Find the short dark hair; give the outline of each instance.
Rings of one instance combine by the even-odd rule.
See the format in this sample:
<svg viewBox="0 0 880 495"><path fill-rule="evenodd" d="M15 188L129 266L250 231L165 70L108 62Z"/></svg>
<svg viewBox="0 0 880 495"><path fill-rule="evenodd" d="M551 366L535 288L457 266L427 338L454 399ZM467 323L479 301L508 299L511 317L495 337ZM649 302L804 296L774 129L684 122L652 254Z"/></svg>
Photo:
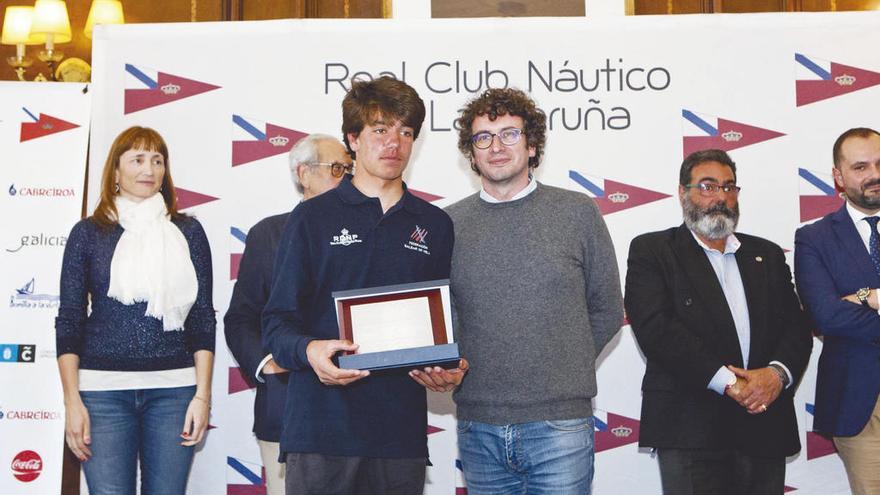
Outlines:
<svg viewBox="0 0 880 495"><path fill-rule="evenodd" d="M413 129L413 139L417 138L424 120L426 112L424 103L414 88L403 82L389 76L383 76L374 80L368 81L353 80L351 88L345 96L342 102L343 119L342 126L343 140L350 156L355 159L355 153L351 148L348 138L349 133L358 135L366 125L370 125L382 117L399 121L404 125Z"/></svg>
<svg viewBox="0 0 880 495"><path fill-rule="evenodd" d="M845 141L852 137L868 138L872 135L876 135L880 136L880 132L870 128L862 127L855 128L852 128L846 131L837 138L833 146L833 161L835 168L839 168L841 162L843 158L841 148Z"/></svg>
<svg viewBox="0 0 880 495"><path fill-rule="evenodd" d="M486 115L492 122L500 116L508 115L522 117L524 124L524 131L527 146L535 148L535 156L529 158L529 168L538 168L543 153L546 137L546 115L525 92L514 88L493 88L485 91L480 95L467 103L463 108L459 110L460 116L457 120L459 135L458 146L463 155L471 161L471 167L474 172L480 173L473 160L472 135L472 125L475 118Z"/></svg>
<svg viewBox="0 0 880 495"><path fill-rule="evenodd" d="M713 161L729 167L733 173L736 182L736 167L735 163L725 151L718 149L708 149L694 152L687 156L681 164L679 180L680 185L685 186L689 184L692 179L691 175L693 168L700 164Z"/></svg>

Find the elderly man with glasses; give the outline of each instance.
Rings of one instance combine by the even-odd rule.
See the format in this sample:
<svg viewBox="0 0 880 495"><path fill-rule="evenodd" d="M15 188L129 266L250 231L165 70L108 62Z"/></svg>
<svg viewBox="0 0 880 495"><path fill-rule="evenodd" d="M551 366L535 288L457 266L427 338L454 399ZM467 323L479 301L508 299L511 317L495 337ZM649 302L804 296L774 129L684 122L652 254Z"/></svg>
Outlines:
<svg viewBox="0 0 880 495"><path fill-rule="evenodd" d="M591 400L596 394L595 359L619 329L623 319L619 274L610 235L595 202L585 195L541 184L530 173L539 165L545 146L546 116L524 92L514 89L489 89L462 108L459 120L459 148L480 178L482 190L447 208L456 231L450 284L457 318L457 336L461 351L473 365L453 396L458 406L458 446L469 494L548 493L589 494L593 475L594 427Z"/></svg>
<svg viewBox="0 0 880 495"><path fill-rule="evenodd" d="M284 491L284 465L278 461L283 412L289 375L288 371L276 364L270 352L263 346L261 338L261 314L268 299L273 278L273 268L282 232L290 212L264 218L250 229L229 308L224 319L226 341L234 356L250 381L256 385L253 430L257 439L266 473L267 495L282 495ZM336 187L345 173L352 171L352 161L343 144L331 135L313 134L298 141L290 151L290 169L293 180L304 201Z"/></svg>
<svg viewBox="0 0 880 495"><path fill-rule="evenodd" d="M776 495L784 492L785 458L801 450L793 401L794 389L808 362L812 343L811 331L805 323L782 249L772 242L735 231L739 217L736 165L723 150L704 150L688 155L681 165L678 192L683 211L684 225L635 237L630 246L625 288L625 305L632 329L648 363L641 389L643 393L639 445L657 450L664 494Z"/></svg>

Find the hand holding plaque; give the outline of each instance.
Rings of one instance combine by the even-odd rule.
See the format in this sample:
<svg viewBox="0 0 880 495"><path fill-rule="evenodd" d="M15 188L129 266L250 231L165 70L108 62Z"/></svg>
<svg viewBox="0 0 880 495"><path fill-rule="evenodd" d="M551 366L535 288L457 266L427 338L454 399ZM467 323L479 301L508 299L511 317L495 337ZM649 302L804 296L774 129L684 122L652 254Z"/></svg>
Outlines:
<svg viewBox="0 0 880 495"><path fill-rule="evenodd" d="M349 351L339 357L339 368L370 370L401 368L420 368L438 366L445 368L455 368L459 362L458 346L454 341L451 322L451 309L448 280L426 282L334 292L341 339L350 341L359 346L356 353Z"/></svg>

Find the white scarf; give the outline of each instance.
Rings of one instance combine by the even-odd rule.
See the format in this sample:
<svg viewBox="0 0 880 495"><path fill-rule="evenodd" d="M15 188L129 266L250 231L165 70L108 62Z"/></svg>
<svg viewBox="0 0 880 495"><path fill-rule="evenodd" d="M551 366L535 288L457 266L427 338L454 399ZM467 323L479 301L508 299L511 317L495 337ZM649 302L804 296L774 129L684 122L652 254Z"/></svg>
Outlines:
<svg viewBox="0 0 880 495"><path fill-rule="evenodd" d="M187 241L181 231L171 222L162 196L158 193L153 196L137 203L117 195L115 202L119 224L124 228L112 258L108 296L128 305L144 301L148 302L145 315L162 320L164 331L181 330L198 291L195 269L191 260Z"/></svg>

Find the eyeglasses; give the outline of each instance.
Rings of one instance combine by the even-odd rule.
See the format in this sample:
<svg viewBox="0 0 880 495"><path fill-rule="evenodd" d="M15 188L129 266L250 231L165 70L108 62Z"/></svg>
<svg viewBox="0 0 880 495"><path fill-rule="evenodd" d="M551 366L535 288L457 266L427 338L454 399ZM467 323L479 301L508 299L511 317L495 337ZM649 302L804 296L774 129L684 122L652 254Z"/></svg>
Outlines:
<svg viewBox="0 0 880 495"><path fill-rule="evenodd" d="M512 127L503 129L497 134L486 131L474 134L471 139L474 146L479 149L488 149L492 144L495 136L498 136L502 144L506 146L514 146L520 139L524 130Z"/></svg>
<svg viewBox="0 0 880 495"><path fill-rule="evenodd" d="M344 173L350 173L353 169L353 165L348 163L338 162L327 163L321 162L312 162L307 165L314 166L326 166L330 167L331 174L334 178L338 178L342 177Z"/></svg>
<svg viewBox="0 0 880 495"><path fill-rule="evenodd" d="M687 189L697 188L702 196L711 196L715 195L720 191L722 191L726 194L738 195L741 190L740 186L729 184L724 184L724 185L713 183L704 182L696 184L690 184L683 186Z"/></svg>

